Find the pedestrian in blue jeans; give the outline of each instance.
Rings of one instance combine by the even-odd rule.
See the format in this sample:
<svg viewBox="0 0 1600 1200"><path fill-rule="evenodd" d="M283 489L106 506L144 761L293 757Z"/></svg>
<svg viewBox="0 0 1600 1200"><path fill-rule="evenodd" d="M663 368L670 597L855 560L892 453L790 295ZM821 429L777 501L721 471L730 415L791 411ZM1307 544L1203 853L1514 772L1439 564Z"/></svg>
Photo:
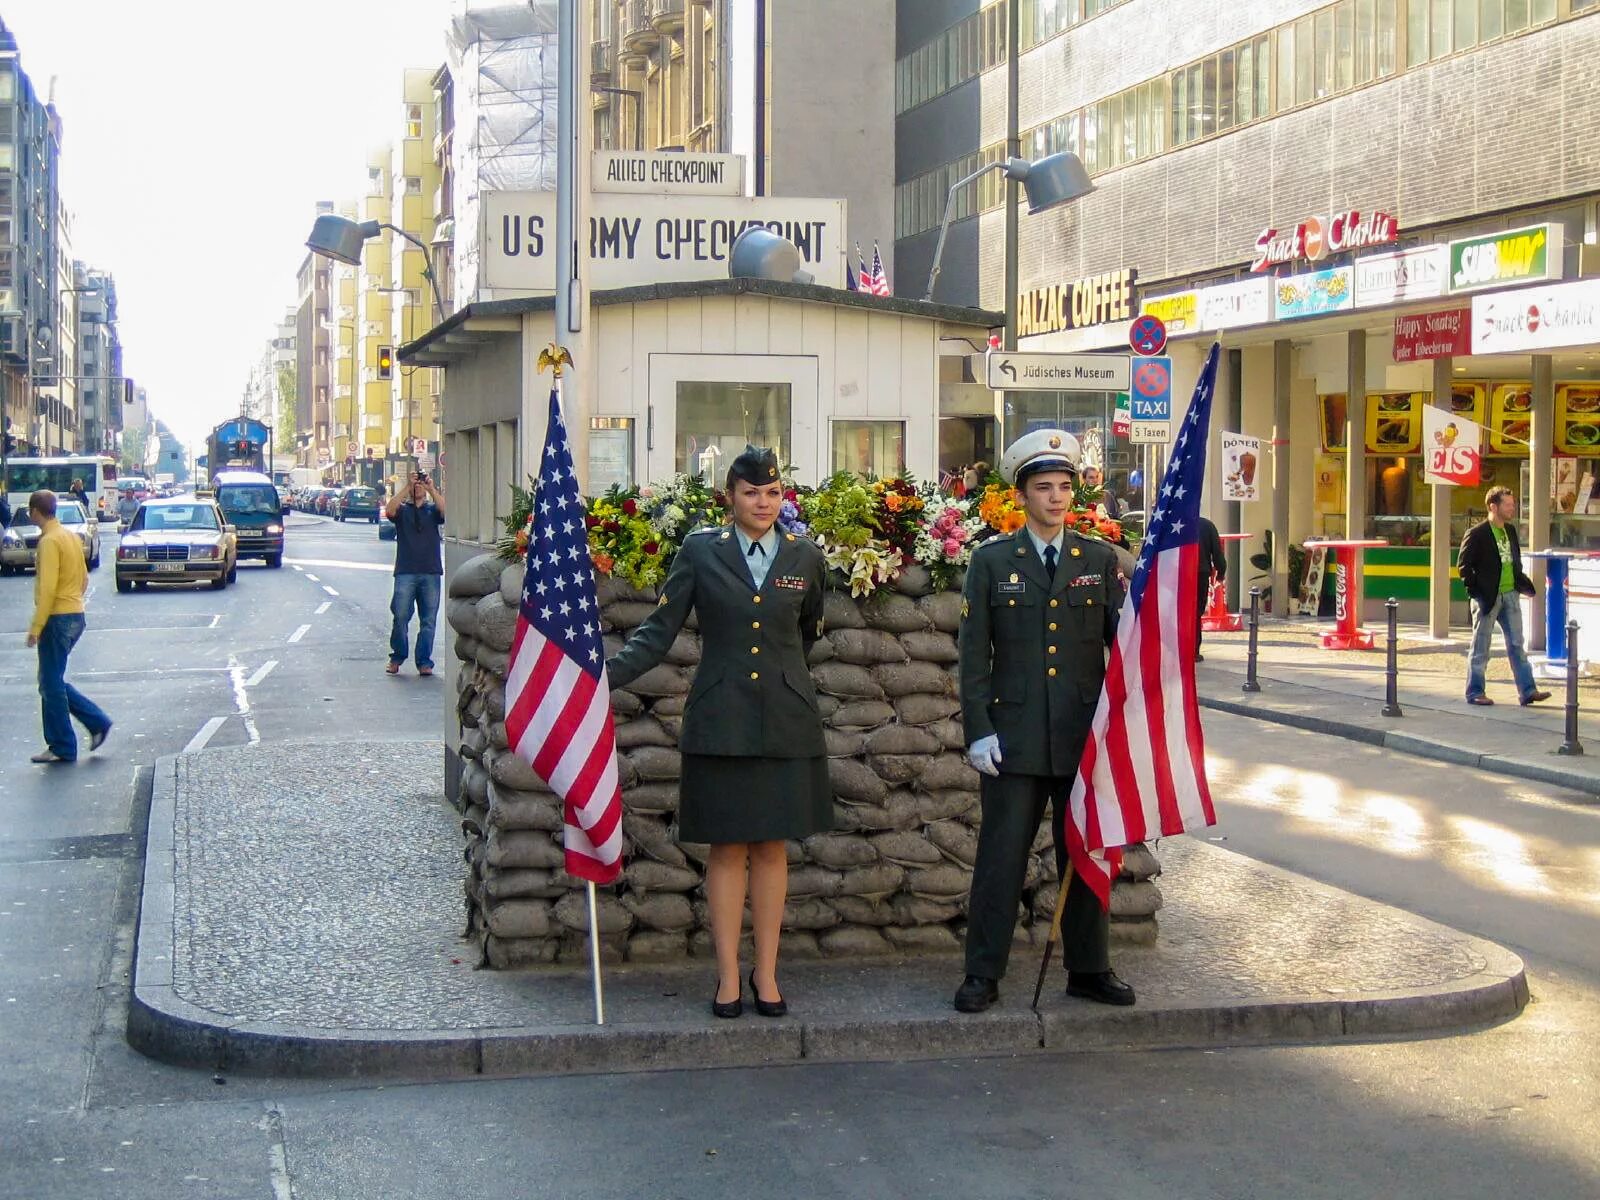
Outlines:
<svg viewBox="0 0 1600 1200"><path fill-rule="evenodd" d="M1487 519L1467 530L1458 553L1458 574L1471 600L1474 622L1466 695L1467 704L1490 707L1495 702L1485 694L1485 673L1495 626L1501 627L1521 704L1525 706L1550 698L1550 692L1539 690L1525 650L1519 596L1536 594L1533 584L1523 571L1515 522L1517 500L1509 488L1496 486L1486 492Z"/></svg>
<svg viewBox="0 0 1600 1200"><path fill-rule="evenodd" d="M419 676L433 675L432 654L443 573L441 531L445 521L444 497L426 473L415 473L387 504L385 512L396 530L396 554L391 612L393 617L387 673L396 676L410 653L409 628L413 609L419 621L414 653Z"/></svg>

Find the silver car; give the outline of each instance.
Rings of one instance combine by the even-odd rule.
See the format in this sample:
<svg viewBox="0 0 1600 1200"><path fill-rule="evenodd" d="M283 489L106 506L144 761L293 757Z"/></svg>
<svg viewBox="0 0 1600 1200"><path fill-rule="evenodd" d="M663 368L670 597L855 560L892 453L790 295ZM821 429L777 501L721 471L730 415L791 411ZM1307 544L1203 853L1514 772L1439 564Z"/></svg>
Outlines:
<svg viewBox="0 0 1600 1200"><path fill-rule="evenodd" d="M25 507L14 513L11 524L0 536L0 575L11 575L35 568L37 545L42 532ZM56 515L62 525L77 536L82 544L88 569L95 570L100 564L100 543L99 522L87 512L80 502L58 497Z"/></svg>
<svg viewBox="0 0 1600 1200"><path fill-rule="evenodd" d="M205 582L218 591L237 579L237 532L233 525L227 523L218 505L208 497L188 495L170 499L153 499L144 501L118 545L114 577L118 593L145 588L151 583Z"/></svg>

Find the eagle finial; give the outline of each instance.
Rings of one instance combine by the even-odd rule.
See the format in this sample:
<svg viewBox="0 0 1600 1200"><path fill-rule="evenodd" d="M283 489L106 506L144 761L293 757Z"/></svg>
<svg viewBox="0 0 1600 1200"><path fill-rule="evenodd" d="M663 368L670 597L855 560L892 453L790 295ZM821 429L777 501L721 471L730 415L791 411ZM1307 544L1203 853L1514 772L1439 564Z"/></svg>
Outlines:
<svg viewBox="0 0 1600 1200"><path fill-rule="evenodd" d="M540 351L537 361L537 368L541 373L547 369L553 369L555 378L561 378L565 366L571 366L573 361L568 349L553 342Z"/></svg>

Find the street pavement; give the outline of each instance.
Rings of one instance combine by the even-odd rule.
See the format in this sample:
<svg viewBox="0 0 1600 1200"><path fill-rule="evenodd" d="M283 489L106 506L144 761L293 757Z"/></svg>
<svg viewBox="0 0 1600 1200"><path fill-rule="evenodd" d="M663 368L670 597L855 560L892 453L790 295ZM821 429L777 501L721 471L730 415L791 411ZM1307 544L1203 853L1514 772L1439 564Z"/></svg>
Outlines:
<svg viewBox="0 0 1600 1200"><path fill-rule="evenodd" d="M32 581L0 580L0 795L0 1095L0 1198L360 1197L885 1196L1349 1197L1378 1195L1592 1197L1600 1188L1594 1114L1600 1104L1600 964L1600 815L1587 795L1213 711L1205 721L1220 818L1216 844L1504 944L1526 959L1533 1003L1518 1018L1462 1035L1331 1044L780 1066L389 1086L240 1076L172 1067L134 1053L124 1039L143 837L153 764L209 733L208 747L438 738L445 707L442 681L384 677L388 582L382 569L393 550L366 527L293 517L288 565L276 573L248 564L227 592L114 594L106 555L72 677L114 715L118 727L103 751L69 768L33 768L24 760L39 744L33 653L21 646ZM360 763L349 763L351 781L370 786Z"/></svg>

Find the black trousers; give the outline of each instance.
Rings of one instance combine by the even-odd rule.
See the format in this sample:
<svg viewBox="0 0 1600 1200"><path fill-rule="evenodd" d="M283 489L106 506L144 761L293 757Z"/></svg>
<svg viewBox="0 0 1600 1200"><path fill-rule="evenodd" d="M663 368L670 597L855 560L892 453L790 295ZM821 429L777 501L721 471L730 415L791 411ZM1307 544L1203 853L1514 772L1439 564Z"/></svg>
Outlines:
<svg viewBox="0 0 1600 1200"><path fill-rule="evenodd" d="M1004 978L1012 944L1029 852L1048 804L1053 810L1052 828L1058 874L1065 871L1066 856L1061 817L1070 796L1073 778L1003 774L981 778L982 822L970 896L966 948L966 973L994 980ZM1093 973L1109 970L1109 917L1088 885L1076 873L1069 887L1062 925L1062 959L1068 971Z"/></svg>

